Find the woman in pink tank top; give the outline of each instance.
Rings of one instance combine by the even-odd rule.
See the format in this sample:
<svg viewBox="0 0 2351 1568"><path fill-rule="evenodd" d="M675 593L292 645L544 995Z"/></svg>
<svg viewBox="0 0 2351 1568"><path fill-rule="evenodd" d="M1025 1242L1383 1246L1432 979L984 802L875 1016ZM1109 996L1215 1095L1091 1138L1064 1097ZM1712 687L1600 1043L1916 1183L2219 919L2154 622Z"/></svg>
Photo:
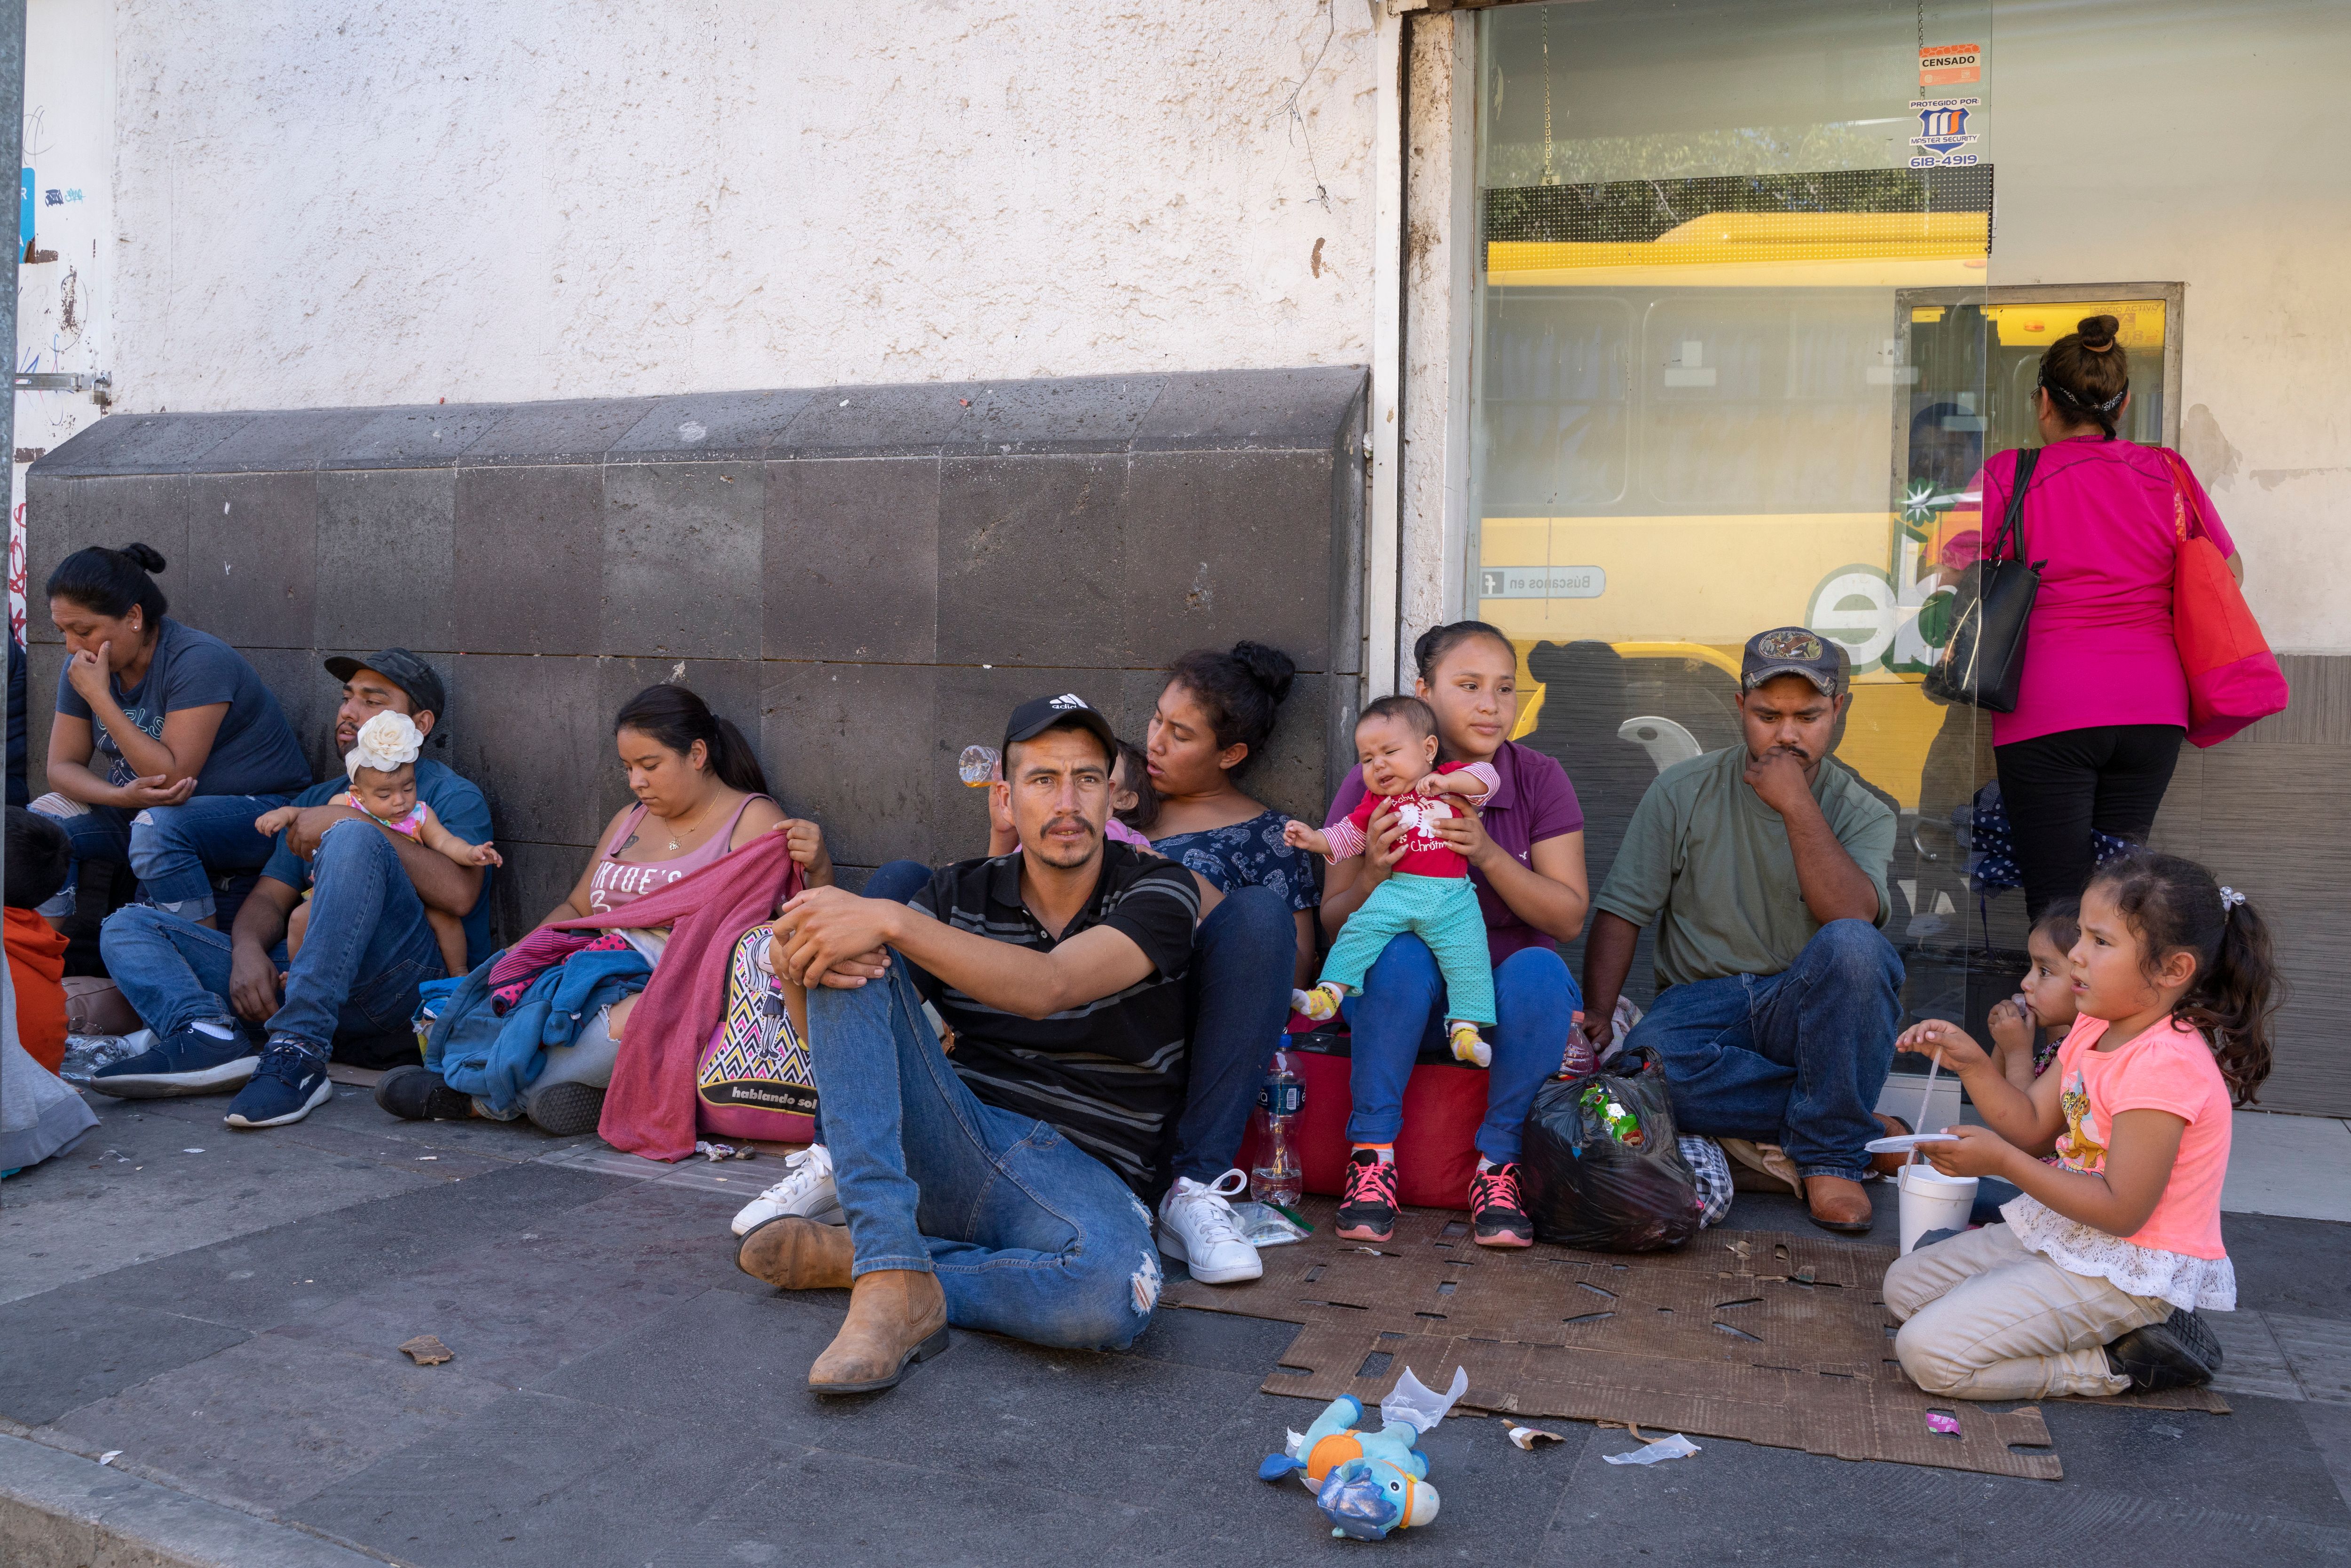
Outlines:
<svg viewBox="0 0 2351 1568"><path fill-rule="evenodd" d="M736 726L714 715L700 696L679 685L652 685L625 705L616 719L616 747L637 802L617 813L599 838L597 852L569 894L540 924L614 911L705 867L764 832L780 830L789 834L791 854L810 884L831 884L833 870L816 823L788 819L771 797L755 751Z"/></svg>
<svg viewBox="0 0 2351 1568"><path fill-rule="evenodd" d="M600 834L593 857L569 894L539 925L616 911L712 864L767 831L786 832L789 853L810 885L831 885L835 873L817 825L788 818L773 800L753 747L734 725L714 715L701 697L680 685L658 685L641 692L622 708L615 721L616 747L636 802L616 814ZM571 1136L596 1129L626 1023L643 992L618 999L582 1026L572 1044L547 1047L545 1064L521 1097L520 1113L550 1134ZM658 967L666 932L649 941L632 931L623 934Z"/></svg>

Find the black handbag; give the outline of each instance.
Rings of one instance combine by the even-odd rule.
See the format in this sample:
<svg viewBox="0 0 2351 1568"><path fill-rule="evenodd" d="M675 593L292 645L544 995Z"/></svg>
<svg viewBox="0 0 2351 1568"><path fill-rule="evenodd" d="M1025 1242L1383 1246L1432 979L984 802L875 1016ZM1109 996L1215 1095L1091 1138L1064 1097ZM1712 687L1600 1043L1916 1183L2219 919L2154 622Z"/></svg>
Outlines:
<svg viewBox="0 0 2351 1568"><path fill-rule="evenodd" d="M1998 713L2013 712L2019 699L2029 619L2037 596L2042 562L2026 563L2021 531L2024 495L2042 449L2020 449L2001 530L1981 560L1964 574L1955 589L1951 630L1942 657L1925 676L1924 692L1938 702L1966 704Z"/></svg>

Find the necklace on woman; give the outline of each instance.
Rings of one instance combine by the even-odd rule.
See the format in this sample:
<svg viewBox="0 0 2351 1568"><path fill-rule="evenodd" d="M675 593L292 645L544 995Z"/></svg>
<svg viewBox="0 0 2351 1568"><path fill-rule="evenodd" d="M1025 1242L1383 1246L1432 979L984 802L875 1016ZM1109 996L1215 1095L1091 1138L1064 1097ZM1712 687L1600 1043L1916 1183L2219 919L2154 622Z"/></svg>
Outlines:
<svg viewBox="0 0 2351 1568"><path fill-rule="evenodd" d="M710 814L711 804L705 804L705 808L695 815L688 830L680 830L673 826L668 847L673 852L680 851L683 847L679 835L683 831L690 831L692 827L698 827L703 820Z"/></svg>

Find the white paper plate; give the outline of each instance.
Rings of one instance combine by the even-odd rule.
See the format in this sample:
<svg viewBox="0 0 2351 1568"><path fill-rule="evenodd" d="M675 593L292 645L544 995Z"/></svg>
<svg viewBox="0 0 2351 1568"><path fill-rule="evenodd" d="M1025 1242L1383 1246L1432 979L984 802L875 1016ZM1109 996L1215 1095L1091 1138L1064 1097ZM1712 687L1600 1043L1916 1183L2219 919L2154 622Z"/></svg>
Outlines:
<svg viewBox="0 0 2351 1568"><path fill-rule="evenodd" d="M1924 1145L1960 1141L1957 1134L1947 1133L1922 1133L1886 1137L1871 1141L1865 1145L1865 1150L1873 1154L1910 1152Z"/></svg>

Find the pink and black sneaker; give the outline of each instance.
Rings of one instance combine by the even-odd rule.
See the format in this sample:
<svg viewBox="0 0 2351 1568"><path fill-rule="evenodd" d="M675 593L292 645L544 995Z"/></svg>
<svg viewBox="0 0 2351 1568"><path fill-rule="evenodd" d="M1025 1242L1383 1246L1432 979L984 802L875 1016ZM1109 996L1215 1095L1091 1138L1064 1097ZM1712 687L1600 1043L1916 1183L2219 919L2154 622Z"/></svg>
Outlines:
<svg viewBox="0 0 2351 1568"><path fill-rule="evenodd" d="M1469 1199L1475 1242L1482 1247L1521 1248L1531 1246L1533 1240L1532 1224L1522 1207L1516 1162L1494 1166L1475 1175L1469 1189Z"/></svg>
<svg viewBox="0 0 2351 1568"><path fill-rule="evenodd" d="M1374 1150L1358 1148L1350 1158L1342 1200L1335 1216L1338 1237L1349 1240L1384 1242L1393 1239L1397 1208L1397 1175L1393 1160L1383 1161Z"/></svg>

